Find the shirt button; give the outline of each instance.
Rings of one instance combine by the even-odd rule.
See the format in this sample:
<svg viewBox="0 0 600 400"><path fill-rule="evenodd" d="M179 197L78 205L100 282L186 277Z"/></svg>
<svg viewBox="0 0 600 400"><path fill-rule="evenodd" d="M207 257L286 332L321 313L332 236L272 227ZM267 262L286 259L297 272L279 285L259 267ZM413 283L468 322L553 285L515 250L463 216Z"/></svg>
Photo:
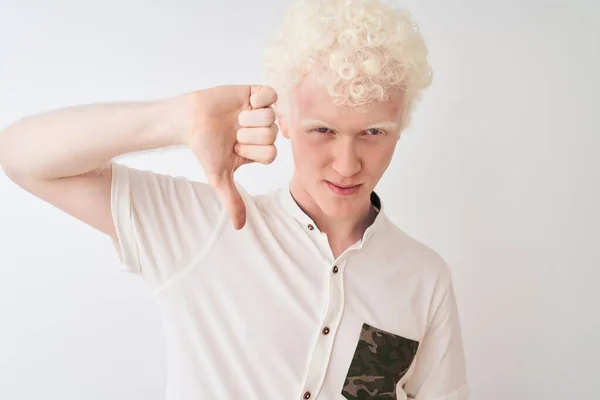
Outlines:
<svg viewBox="0 0 600 400"><path fill-rule="evenodd" d="M303 398L306 399L310 399L311 397L311 393L308 391L304 393Z"/></svg>
<svg viewBox="0 0 600 400"><path fill-rule="evenodd" d="M311 231L315 230L314 229L314 226L312 224L308 224L307 228Z"/></svg>
<svg viewBox="0 0 600 400"><path fill-rule="evenodd" d="M339 270L337 266L334 266L333 269L333 273L335 273L333 274L338 273Z"/></svg>
<svg viewBox="0 0 600 400"><path fill-rule="evenodd" d="M330 329L328 327L324 327L326 328L323 328L322 332L324 335L328 335L330 333Z"/></svg>

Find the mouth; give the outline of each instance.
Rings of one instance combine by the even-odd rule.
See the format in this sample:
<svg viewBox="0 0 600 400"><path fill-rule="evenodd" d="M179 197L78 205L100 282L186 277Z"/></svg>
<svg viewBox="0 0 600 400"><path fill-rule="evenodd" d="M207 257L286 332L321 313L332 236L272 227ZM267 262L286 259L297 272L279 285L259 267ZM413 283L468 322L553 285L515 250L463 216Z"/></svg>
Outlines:
<svg viewBox="0 0 600 400"><path fill-rule="evenodd" d="M334 183L327 181L325 181L325 182L329 189L335 193L335 194L347 196L350 195L357 193L360 189L362 185L362 184L353 185L349 186L338 185Z"/></svg>

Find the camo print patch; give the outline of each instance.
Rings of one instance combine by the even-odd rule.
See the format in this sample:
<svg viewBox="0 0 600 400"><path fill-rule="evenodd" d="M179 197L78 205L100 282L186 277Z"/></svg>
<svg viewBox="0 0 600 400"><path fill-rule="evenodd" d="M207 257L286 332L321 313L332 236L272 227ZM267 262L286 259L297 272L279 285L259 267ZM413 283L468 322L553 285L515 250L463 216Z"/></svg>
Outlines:
<svg viewBox="0 0 600 400"><path fill-rule="evenodd" d="M397 399L396 392L396 387L401 378L406 374L415 357L418 348L419 342L394 334L377 329L365 323L362 327L361 334L343 387L342 394L347 400L370 400Z"/></svg>

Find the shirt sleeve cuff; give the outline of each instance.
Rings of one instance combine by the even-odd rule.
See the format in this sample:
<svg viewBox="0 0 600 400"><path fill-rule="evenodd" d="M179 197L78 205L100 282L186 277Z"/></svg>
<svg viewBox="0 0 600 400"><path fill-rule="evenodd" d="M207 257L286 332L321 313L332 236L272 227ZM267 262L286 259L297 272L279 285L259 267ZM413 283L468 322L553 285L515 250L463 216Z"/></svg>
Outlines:
<svg viewBox="0 0 600 400"><path fill-rule="evenodd" d="M113 222L115 227L117 238L117 242L113 243L117 251L120 263L126 272L137 274L141 272L141 266L134 231L129 174L128 168L113 161L112 166L111 197L111 206Z"/></svg>

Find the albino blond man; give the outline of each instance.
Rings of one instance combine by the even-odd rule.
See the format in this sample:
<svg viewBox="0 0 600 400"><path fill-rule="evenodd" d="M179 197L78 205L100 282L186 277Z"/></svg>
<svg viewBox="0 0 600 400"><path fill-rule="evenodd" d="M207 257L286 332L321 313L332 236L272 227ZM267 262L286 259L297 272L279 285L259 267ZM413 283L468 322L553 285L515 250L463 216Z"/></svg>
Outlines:
<svg viewBox="0 0 600 400"><path fill-rule="evenodd" d="M34 115L15 122L0 134L0 161L7 175L23 188L111 237L124 270L141 276L156 295L165 326L168 354L167 400L236 399L382 399L465 400L469 395L459 317L449 267L436 252L403 232L384 214L386 203L373 191L389 164L398 141L423 90L432 83L425 44L409 14L388 2L373 0L296 1L264 53L264 86L220 86L184 93L161 101L82 105ZM208 184L132 168L113 161L121 154L183 144L193 150L206 174ZM291 142L295 169L289 185L266 194L250 195L234 179L234 171L248 162L271 163L276 156L275 139L279 132Z"/></svg>

